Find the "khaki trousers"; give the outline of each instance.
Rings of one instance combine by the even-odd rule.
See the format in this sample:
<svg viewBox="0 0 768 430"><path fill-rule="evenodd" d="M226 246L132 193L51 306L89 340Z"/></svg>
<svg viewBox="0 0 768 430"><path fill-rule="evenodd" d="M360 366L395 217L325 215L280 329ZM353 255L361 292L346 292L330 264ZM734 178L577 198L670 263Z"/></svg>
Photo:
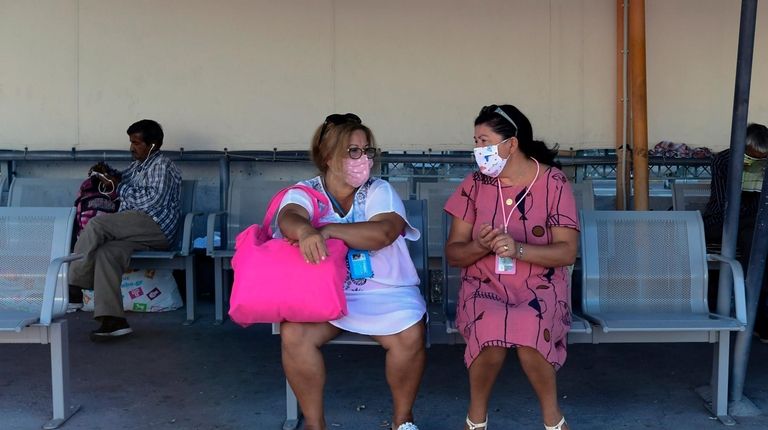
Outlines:
<svg viewBox="0 0 768 430"><path fill-rule="evenodd" d="M104 316L124 317L122 297L120 288L122 276L129 267L131 255L134 251L154 249L167 249L170 245L158 224L148 215L139 211L125 211L112 214L100 215L90 220L76 242L73 252L84 255L83 259L70 263L68 274L68 283L81 288L94 290L95 318Z"/></svg>

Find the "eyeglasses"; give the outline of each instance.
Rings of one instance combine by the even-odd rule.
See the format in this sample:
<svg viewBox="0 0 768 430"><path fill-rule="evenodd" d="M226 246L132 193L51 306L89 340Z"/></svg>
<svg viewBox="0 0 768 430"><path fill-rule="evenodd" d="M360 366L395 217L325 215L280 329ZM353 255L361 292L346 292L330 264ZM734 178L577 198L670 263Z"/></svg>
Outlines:
<svg viewBox="0 0 768 430"><path fill-rule="evenodd" d="M497 105L490 105L482 108L480 113L485 113L492 112L498 114L514 126L515 130L514 137L517 137L517 135L519 128L515 122Z"/></svg>
<svg viewBox="0 0 768 430"><path fill-rule="evenodd" d="M357 159L361 158L364 153L368 159L373 159L377 156L378 152L377 148L371 147L362 148L354 146L347 148L348 155L352 159Z"/></svg>
<svg viewBox="0 0 768 430"><path fill-rule="evenodd" d="M332 114L326 117L321 130L319 137L318 142L321 143L327 128L327 124L331 123L334 125L340 125L348 123L361 124L362 122L360 118L356 115L351 113L344 114ZM358 158L361 156L353 157L354 158Z"/></svg>

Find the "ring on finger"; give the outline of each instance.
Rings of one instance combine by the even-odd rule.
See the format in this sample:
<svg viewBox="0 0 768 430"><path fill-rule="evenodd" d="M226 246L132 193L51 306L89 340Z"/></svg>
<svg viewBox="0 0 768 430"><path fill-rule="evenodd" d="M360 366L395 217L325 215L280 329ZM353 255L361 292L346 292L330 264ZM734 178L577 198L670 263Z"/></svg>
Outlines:
<svg viewBox="0 0 768 430"><path fill-rule="evenodd" d="M509 247L508 245L504 245L503 247L504 251L509 251Z"/></svg>

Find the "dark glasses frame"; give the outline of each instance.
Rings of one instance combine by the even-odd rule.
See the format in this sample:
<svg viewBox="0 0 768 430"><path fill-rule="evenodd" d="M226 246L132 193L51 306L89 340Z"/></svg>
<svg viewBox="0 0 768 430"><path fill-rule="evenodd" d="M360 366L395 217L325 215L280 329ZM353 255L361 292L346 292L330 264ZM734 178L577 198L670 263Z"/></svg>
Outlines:
<svg viewBox="0 0 768 430"><path fill-rule="evenodd" d="M318 140L318 143L322 143L322 140L327 129L328 124L330 123L334 125L340 125L348 123L362 124L362 120L356 115L352 113L348 113L344 114L332 114L326 117L320 132Z"/></svg>
<svg viewBox="0 0 768 430"><path fill-rule="evenodd" d="M514 126L515 130L513 137L517 137L519 129L515 121L510 118L500 107L494 104L494 105L485 106L481 109L481 113L486 113L490 112L495 113L499 115L510 123Z"/></svg>
<svg viewBox="0 0 768 430"><path fill-rule="evenodd" d="M374 159L378 154L378 149L374 147L361 148L354 146L347 148L347 153L351 159L360 159L364 153L368 159Z"/></svg>

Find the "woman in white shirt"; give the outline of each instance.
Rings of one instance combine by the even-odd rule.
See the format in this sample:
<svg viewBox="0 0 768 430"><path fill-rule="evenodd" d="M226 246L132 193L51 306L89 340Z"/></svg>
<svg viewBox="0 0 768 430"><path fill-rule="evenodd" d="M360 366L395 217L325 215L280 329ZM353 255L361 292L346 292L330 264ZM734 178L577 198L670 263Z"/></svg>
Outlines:
<svg viewBox="0 0 768 430"><path fill-rule="evenodd" d="M356 270L356 263L349 271L344 287L348 308L348 316L325 323L299 323L285 322L281 324L282 360L287 379L296 394L304 416L305 430L326 430L323 406L323 388L325 380L325 367L320 347L344 331L369 335L386 349L386 378L393 396L392 428L398 430L418 430L414 423L412 410L422 375L425 361L425 325L426 305L419 289L419 279L404 240L418 240L420 232L408 224L402 200L387 181L369 177L377 151L372 133L355 114L334 114L327 117L314 136L311 149L313 161L321 173L316 177L300 182L326 194L333 207L321 220L324 226L316 229L308 222L314 216L310 197L301 190L291 190L283 197L274 235L295 241L308 263L314 264L324 259L328 253L325 242L329 237L345 241L356 259L368 260L370 270Z"/></svg>

